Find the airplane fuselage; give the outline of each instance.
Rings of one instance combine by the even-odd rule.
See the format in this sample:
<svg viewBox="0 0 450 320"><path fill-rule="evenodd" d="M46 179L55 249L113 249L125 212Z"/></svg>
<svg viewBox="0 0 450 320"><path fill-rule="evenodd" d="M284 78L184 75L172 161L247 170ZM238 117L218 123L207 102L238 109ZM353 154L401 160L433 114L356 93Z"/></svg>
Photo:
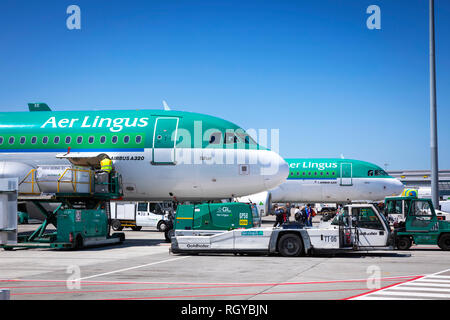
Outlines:
<svg viewBox="0 0 450 320"><path fill-rule="evenodd" d="M281 202L342 203L354 201L381 201L387 196L396 195L400 194L404 187L400 181L390 176L378 166L364 161L345 159L334 159L306 158L304 159L285 159L289 163L290 171L287 181L278 186L270 191L272 198L272 202Z"/></svg>
<svg viewBox="0 0 450 320"><path fill-rule="evenodd" d="M277 154L260 146L246 135L245 131L232 123L218 118L195 113L157 110L127 110L122 111L53 112L49 111L10 113L0 113L0 177L18 177L20 182L30 170L40 165L58 165L69 164L68 158L56 158L62 155L67 157L88 156L94 157L102 153L107 154L113 161L114 168L122 175L124 200L185 200L222 199L270 189L283 182L288 174L287 163Z"/></svg>

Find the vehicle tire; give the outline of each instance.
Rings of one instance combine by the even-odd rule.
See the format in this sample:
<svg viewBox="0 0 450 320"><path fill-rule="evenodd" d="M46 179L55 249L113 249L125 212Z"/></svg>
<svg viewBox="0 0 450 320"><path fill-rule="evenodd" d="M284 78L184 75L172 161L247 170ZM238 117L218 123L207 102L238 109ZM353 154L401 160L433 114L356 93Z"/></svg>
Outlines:
<svg viewBox="0 0 450 320"><path fill-rule="evenodd" d="M166 242L170 243L171 242L171 238L175 235L175 230L172 228L165 231L165 238Z"/></svg>
<svg viewBox="0 0 450 320"><path fill-rule="evenodd" d="M142 228L142 226L134 226L130 228L134 231L140 231Z"/></svg>
<svg viewBox="0 0 450 320"><path fill-rule="evenodd" d="M294 234L284 234L286 235L282 235L278 242L278 251L282 256L286 257L290 257L299 256L303 251L303 243L299 236L298 236Z"/></svg>
<svg viewBox="0 0 450 320"><path fill-rule="evenodd" d="M442 250L449 251L450 249L450 234L444 234L439 238L438 245Z"/></svg>
<svg viewBox="0 0 450 320"><path fill-rule="evenodd" d="M121 226L121 222L118 220L113 220L111 224L112 229L115 231L120 231L124 228Z"/></svg>
<svg viewBox="0 0 450 320"><path fill-rule="evenodd" d="M400 237L397 241L397 249L402 250L409 250L412 244L412 242L410 238L405 236L404 237Z"/></svg>
<svg viewBox="0 0 450 320"><path fill-rule="evenodd" d="M157 226L158 231L162 232L166 232L164 231L168 230L168 226L166 222L164 221L160 221Z"/></svg>

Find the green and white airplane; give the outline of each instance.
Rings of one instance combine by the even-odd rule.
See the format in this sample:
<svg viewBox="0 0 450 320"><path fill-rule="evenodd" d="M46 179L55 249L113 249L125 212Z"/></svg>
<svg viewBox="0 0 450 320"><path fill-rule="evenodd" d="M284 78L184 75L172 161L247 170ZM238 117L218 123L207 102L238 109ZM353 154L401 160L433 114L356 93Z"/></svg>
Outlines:
<svg viewBox="0 0 450 320"><path fill-rule="evenodd" d="M293 202L298 203L348 203L354 201L382 201L386 196L398 195L403 191L404 185L397 179L387 174L383 169L376 165L365 161L337 158L300 158L296 159L286 159L289 165L289 175L287 181L268 191L240 198L241 201L250 201L260 204L266 215L271 203Z"/></svg>
<svg viewBox="0 0 450 320"><path fill-rule="evenodd" d="M0 177L17 177L21 182L30 171L40 165L69 165L69 158L86 157L95 157L101 154L107 154L113 161L114 168L122 175L124 195L123 200L207 200L231 198L274 188L287 179L289 169L287 163L276 153L259 145L240 127L228 121L215 117L202 114L167 110L166 105L164 110L68 111L52 111L45 103L29 104L30 112L0 112Z"/></svg>

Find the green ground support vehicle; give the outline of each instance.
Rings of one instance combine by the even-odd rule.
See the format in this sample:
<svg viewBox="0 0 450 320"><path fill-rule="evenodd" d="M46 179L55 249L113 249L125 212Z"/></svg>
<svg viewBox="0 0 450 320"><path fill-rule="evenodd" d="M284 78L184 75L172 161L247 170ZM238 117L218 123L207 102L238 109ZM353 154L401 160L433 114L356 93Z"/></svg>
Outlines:
<svg viewBox="0 0 450 320"><path fill-rule="evenodd" d="M385 199L385 215L392 216L397 216L399 222L394 225L395 241L396 247L401 250L408 250L413 243L417 245L437 245L443 250L450 250L450 221L446 221L436 215L431 199L422 199L414 196L408 197L389 197Z"/></svg>
<svg viewBox="0 0 450 320"><path fill-rule="evenodd" d="M261 226L261 219L255 206L249 203L231 202L229 203L206 203L194 205L178 205L172 228L166 231L166 240L168 243L174 234L175 230L222 230L245 229Z"/></svg>
<svg viewBox="0 0 450 320"><path fill-rule="evenodd" d="M89 191L85 193L75 192L59 192L48 194L42 193L19 195L20 201L31 201L46 218L39 227L30 234L19 234L15 243L0 245L5 250L12 250L16 248L46 248L69 249L80 249L84 247L120 243L126 239L124 233L118 233L110 234L110 200L119 198L123 195L120 174L114 171L109 174L99 171L92 175ZM45 204L57 204L57 208L50 212ZM71 169L75 174L87 170L75 168ZM52 224L57 230L51 232L46 229Z"/></svg>

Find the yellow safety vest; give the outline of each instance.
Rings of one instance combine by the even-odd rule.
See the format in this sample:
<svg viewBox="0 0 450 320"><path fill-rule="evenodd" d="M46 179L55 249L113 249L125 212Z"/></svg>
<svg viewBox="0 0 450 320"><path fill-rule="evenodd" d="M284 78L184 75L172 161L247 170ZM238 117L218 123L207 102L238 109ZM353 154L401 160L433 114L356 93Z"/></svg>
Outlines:
<svg viewBox="0 0 450 320"><path fill-rule="evenodd" d="M100 162L101 166L101 170L104 171L108 172L109 174L112 170L112 161L109 159L104 159Z"/></svg>

